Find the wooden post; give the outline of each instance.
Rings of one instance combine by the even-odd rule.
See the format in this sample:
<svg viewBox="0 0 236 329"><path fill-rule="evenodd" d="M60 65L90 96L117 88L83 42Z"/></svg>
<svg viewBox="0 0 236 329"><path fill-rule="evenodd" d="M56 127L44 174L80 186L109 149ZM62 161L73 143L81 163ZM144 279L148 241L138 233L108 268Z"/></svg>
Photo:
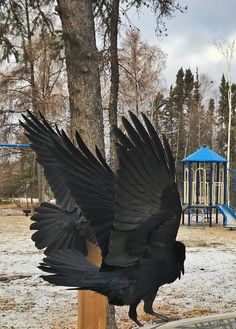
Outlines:
<svg viewBox="0 0 236 329"><path fill-rule="evenodd" d="M107 302L106 297L94 292L90 291L79 291L78 296L78 324L77 329L106 329L106 308ZM95 264L99 266L101 262L101 258L100 249L89 243L88 244L88 259Z"/></svg>

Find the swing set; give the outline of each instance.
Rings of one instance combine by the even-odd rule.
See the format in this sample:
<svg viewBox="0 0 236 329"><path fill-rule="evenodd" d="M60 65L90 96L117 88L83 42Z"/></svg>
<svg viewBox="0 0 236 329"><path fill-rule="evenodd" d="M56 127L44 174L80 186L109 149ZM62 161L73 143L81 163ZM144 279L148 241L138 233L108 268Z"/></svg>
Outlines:
<svg viewBox="0 0 236 329"><path fill-rule="evenodd" d="M182 222L184 225L184 216L186 211L188 214L188 223L189 227L193 222L204 222L205 220L209 221L209 226L212 226L212 214L215 213L216 223L217 225L219 212L223 215L225 226L230 225L236 228L236 216L232 208L228 206L229 197L228 193L227 164L227 160L218 154L209 149L207 146L202 146L200 149L182 160L182 174L183 178L182 191L183 202L182 203L183 211ZM233 190L236 190L236 171L232 170L235 176L233 185L232 186ZM231 199L235 201L232 193Z"/></svg>

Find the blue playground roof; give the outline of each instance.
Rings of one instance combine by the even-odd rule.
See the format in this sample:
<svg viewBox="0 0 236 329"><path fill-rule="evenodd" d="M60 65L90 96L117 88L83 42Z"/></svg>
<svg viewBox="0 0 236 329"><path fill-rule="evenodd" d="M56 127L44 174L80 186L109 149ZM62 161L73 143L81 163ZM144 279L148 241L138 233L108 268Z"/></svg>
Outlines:
<svg viewBox="0 0 236 329"><path fill-rule="evenodd" d="M186 163L187 162L219 162L223 163L227 162L227 160L218 154L214 152L206 146L203 146L195 152L183 159L182 162Z"/></svg>

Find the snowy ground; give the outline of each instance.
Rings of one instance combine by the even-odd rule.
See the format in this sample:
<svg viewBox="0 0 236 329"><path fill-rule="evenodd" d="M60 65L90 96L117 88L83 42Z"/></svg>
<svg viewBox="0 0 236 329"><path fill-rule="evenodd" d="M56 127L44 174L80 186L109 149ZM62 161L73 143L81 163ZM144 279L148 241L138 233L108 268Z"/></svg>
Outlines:
<svg viewBox="0 0 236 329"><path fill-rule="evenodd" d="M28 228L30 223L29 217L19 216L8 216L4 213L0 218L0 329L71 329L76 327L77 311L77 292L68 291L63 288L51 286L39 278L40 272L36 267L44 255L36 250L30 239L31 233ZM161 288L155 302L155 309L160 312L175 319L196 316L203 314L222 313L236 311L236 231L230 231L220 227L193 228L181 227L178 239L184 242L187 246L186 273L182 279L177 281L171 285L167 285ZM134 328L133 323L127 319L127 308L117 307L116 317L119 329L129 329ZM140 321L151 324L154 318L144 315L140 306L138 311Z"/></svg>

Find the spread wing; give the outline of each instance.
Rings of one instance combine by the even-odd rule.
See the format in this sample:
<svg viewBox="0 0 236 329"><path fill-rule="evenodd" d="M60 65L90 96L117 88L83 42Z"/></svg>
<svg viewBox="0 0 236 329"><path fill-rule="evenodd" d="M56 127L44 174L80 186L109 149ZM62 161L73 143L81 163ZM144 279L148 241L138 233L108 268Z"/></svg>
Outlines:
<svg viewBox="0 0 236 329"><path fill-rule="evenodd" d="M97 148L96 150L97 158L92 154L86 146L78 133L76 135L77 143L79 147L75 147L63 131L62 135L63 145L55 139L55 141L51 151L57 159L61 169L65 176L66 183L75 201L81 208L84 215L89 221L96 237L103 254L106 252L106 248L108 243L112 224L114 217L114 175L110 168Z"/></svg>
<svg viewBox="0 0 236 329"><path fill-rule="evenodd" d="M28 112L29 118L23 115L25 122L20 122L23 127L25 128L26 132L25 134L32 144L31 145L32 149L36 152L37 157L37 161L43 166L45 176L54 194L57 204L63 208L69 211L73 211L77 206L66 184L64 176L57 161L53 155L50 149L53 145L54 140L60 143L61 147L65 148L61 137L58 131L57 132L53 129L45 118L41 114L41 120L37 119L31 112Z"/></svg>
<svg viewBox="0 0 236 329"><path fill-rule="evenodd" d="M20 122L26 131L25 135L30 139L32 149L36 152L37 160L43 167L45 176L54 194L57 205L50 204L45 202L35 209L35 213L32 217L33 223L30 228L37 231L32 236L32 240L34 241L37 248L41 249L46 248L45 252L49 253L62 248L76 248L86 254L86 239L96 244L95 237L89 223L83 215L78 205L75 201L68 187L63 173L57 160L51 151L55 141L60 144L62 149L67 150L65 146L58 130L53 129L45 118L41 114L41 120L37 119L32 113L28 112L29 118L23 115L24 122Z"/></svg>
<svg viewBox="0 0 236 329"><path fill-rule="evenodd" d="M123 134L121 130L116 129L116 133L119 140L118 150L119 168L117 172L116 193L116 215L110 240L109 248L109 252L105 260L105 264L116 266L128 266L135 262L139 257L143 257L147 251L154 246L159 247L173 244L175 241L179 225L181 213L181 207L179 195L175 178L175 171L174 160L167 140L163 136L163 143L159 138L154 128L145 115L142 116L146 126L146 129L134 114L130 113L134 127L123 117L123 122L127 135Z"/></svg>

